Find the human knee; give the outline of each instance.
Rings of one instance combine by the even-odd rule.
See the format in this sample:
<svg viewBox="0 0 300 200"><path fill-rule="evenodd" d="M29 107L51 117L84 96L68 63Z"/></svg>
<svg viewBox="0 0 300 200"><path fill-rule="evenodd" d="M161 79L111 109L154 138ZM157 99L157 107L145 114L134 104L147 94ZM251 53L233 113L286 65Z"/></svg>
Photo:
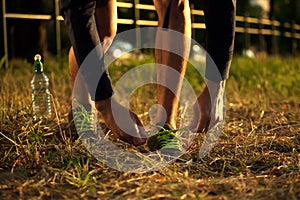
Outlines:
<svg viewBox="0 0 300 200"><path fill-rule="evenodd" d="M155 8L160 8L158 9L167 8L168 5L170 0L153 0L153 1Z"/></svg>
<svg viewBox="0 0 300 200"><path fill-rule="evenodd" d="M117 9L116 0L98 0L97 3L98 3L95 12L95 17L98 31L101 42L103 42L106 40L110 40L114 38L116 34L117 30ZM98 4L101 3L102 1L102 4Z"/></svg>
<svg viewBox="0 0 300 200"><path fill-rule="evenodd" d="M77 64L75 55L74 50L72 45L69 50L68 61L69 64L69 68L71 68L75 65L76 67Z"/></svg>
<svg viewBox="0 0 300 200"><path fill-rule="evenodd" d="M153 0L153 3L159 18L161 17L163 18L166 12L168 6L169 0Z"/></svg>
<svg viewBox="0 0 300 200"><path fill-rule="evenodd" d="M185 16L190 13L189 0L173 0L172 7L170 8L174 10L172 11L175 12L177 14L183 15Z"/></svg>
<svg viewBox="0 0 300 200"><path fill-rule="evenodd" d="M189 20L186 20L190 18L190 12L189 1L187 0L153 0L155 8L157 12L159 19L159 25L162 25L162 20L165 20L165 18L167 14L169 11L170 17L170 23L175 24L182 24L183 20L186 24L186 22L189 22ZM168 11L169 3L170 5L170 10Z"/></svg>
<svg viewBox="0 0 300 200"><path fill-rule="evenodd" d="M155 8L158 13L158 14L165 13L169 5L170 2L171 4L171 10L173 10L177 12L184 12L182 11L186 8L189 8L189 1L187 0L153 0L153 1Z"/></svg>
<svg viewBox="0 0 300 200"><path fill-rule="evenodd" d="M106 30L101 37L101 41L103 42L107 40L111 40L114 39L115 35L116 37L116 29L114 28L109 29L111 30Z"/></svg>

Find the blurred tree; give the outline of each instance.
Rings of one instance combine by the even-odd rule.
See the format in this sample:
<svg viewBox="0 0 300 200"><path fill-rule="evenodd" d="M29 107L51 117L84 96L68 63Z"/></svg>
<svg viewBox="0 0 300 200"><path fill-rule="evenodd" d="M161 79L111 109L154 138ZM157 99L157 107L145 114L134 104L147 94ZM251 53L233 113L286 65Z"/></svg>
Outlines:
<svg viewBox="0 0 300 200"><path fill-rule="evenodd" d="M281 22L282 26L281 27L281 32L287 31L289 32L293 30L290 28L286 28L282 25L286 22L290 24L295 23L300 23L300 13L296 11L300 10L300 1L298 0L270 0L270 9L269 18L271 19L275 19ZM279 49L280 53L284 53L285 54L289 53L294 52L296 43L292 40L288 39L284 37L281 37L279 41L280 43L280 47ZM272 46L272 40L271 42L270 38L268 42L267 40L268 52L272 51L273 48L274 50L274 43Z"/></svg>
<svg viewBox="0 0 300 200"><path fill-rule="evenodd" d="M0 60L4 55L4 47L3 32L3 27L1 24L0 31L0 39L1 37L0 42ZM0 20L2 25L3 19L3 15L0 15ZM3 10L2 7L2 2L0 5L1 12ZM0 67L1 69L1 64Z"/></svg>
<svg viewBox="0 0 300 200"><path fill-rule="evenodd" d="M298 12L300 8L300 1L298 0L271 0L270 2L270 6L272 6L272 12L269 14L272 16L276 19L280 21L290 22L290 21L294 20L299 23L300 23L300 13Z"/></svg>
<svg viewBox="0 0 300 200"><path fill-rule="evenodd" d="M269 7L270 7L269 15L269 19L272 19L274 15L274 0L269 0L269 5L270 3Z"/></svg>
<svg viewBox="0 0 300 200"><path fill-rule="evenodd" d="M9 58L17 58L15 57L25 58L29 61L32 61L33 57L36 53L41 53L44 58L47 54L47 38L46 29L44 23L40 20L16 19L8 19L7 22L9 53ZM11 13L18 13L39 14L43 14L43 1L39 0L26 0L28 1L20 0L11 0L6 2L7 7L6 12Z"/></svg>
<svg viewBox="0 0 300 200"><path fill-rule="evenodd" d="M237 4L236 7L237 16L238 15L243 16L247 13L249 13L251 5L250 6L250 1L248 0L238 0L236 4Z"/></svg>

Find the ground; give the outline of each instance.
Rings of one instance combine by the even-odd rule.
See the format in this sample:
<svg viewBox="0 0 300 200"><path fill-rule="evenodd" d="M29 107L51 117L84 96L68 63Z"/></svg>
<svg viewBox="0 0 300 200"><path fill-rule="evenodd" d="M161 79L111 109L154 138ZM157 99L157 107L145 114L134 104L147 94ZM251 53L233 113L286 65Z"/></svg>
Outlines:
<svg viewBox="0 0 300 200"><path fill-rule="evenodd" d="M0 69L0 171L0 199L7 199L300 199L300 78L299 74L300 66L300 58L289 58L273 57L261 59L250 59L237 56L233 62L230 77L227 84L226 121L221 135L216 145L208 155L201 159L197 157L204 136L200 134L187 153L171 164L161 169L145 173L125 173L108 167L95 159L85 148L80 141L73 139L73 135L68 122L68 116L70 105L71 88L67 76L67 69L65 60L59 63L53 59L45 60L45 70L51 81L52 100L54 113L54 117L52 121L43 124L32 121L30 80L32 76L33 69L30 63L15 60L8 69ZM153 100L146 95L152 91L150 86L132 96L132 109L140 114L141 107L149 107ZM113 82L116 82L123 72L137 65L136 61L110 67ZM197 93L204 87L202 83L189 68L186 75ZM124 144L119 144L124 148L133 148Z"/></svg>

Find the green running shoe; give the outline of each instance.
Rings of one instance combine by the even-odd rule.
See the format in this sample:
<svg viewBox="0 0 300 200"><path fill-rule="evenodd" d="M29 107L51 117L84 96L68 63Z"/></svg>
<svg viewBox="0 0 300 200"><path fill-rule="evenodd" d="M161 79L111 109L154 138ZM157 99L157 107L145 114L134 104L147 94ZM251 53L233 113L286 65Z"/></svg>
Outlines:
<svg viewBox="0 0 300 200"><path fill-rule="evenodd" d="M147 141L147 146L149 147L150 151L154 151L159 150L163 153L166 152L172 152L172 151L176 152L180 152L183 150L182 145L182 140L178 137L177 133L178 135L179 130L172 130L168 124L163 125L165 126L159 126L157 127L161 129L157 132L150 134Z"/></svg>
<svg viewBox="0 0 300 200"><path fill-rule="evenodd" d="M77 134L81 139L91 139L97 137L97 118L95 109L90 105L84 105L78 102L78 100L74 99L74 103L76 104L76 108L72 108L72 113L69 114L69 121L70 119L72 124L71 126L75 127Z"/></svg>

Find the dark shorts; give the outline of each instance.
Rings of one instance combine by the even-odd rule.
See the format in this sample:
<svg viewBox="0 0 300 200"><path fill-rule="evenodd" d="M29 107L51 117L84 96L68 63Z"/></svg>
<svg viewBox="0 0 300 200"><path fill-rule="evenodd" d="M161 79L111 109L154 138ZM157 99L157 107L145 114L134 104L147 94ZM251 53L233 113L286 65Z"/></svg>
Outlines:
<svg viewBox="0 0 300 200"><path fill-rule="evenodd" d="M206 49L209 55L207 57L206 78L213 81L218 81L227 79L229 75L229 71L234 49L235 28L236 4L236 0L205 0L204 10L206 30L207 34L206 43ZM218 69L218 72L215 67L210 67L215 64Z"/></svg>
<svg viewBox="0 0 300 200"><path fill-rule="evenodd" d="M96 3L96 7L105 7L107 4L109 0L97 0Z"/></svg>
<svg viewBox="0 0 300 200"><path fill-rule="evenodd" d="M81 74L88 90L91 96L91 100L97 101L108 98L112 96L113 92L110 80L104 64L104 57L96 25L94 14L96 6L96 2L88 0L61 0L62 5L65 6L61 10L68 35L75 54L76 60L79 66L79 71ZM96 47L98 53L94 55ZM84 63L88 63L88 65L84 65Z"/></svg>
<svg viewBox="0 0 300 200"><path fill-rule="evenodd" d="M60 9L63 10L67 8L79 5L84 3L95 2L96 2L96 7L102 7L106 6L109 0L61 0L60 3Z"/></svg>

